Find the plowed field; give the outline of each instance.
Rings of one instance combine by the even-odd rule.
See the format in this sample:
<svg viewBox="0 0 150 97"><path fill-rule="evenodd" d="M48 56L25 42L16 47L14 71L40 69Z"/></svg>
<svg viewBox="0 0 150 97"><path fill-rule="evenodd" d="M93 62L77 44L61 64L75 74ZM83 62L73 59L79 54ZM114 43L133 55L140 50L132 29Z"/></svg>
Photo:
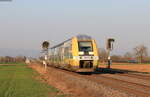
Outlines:
<svg viewBox="0 0 150 97"><path fill-rule="evenodd" d="M117 64L118 65L111 65L111 68L116 69L126 70L133 71L142 72L146 72L150 73L150 64L145 64L147 65L143 64L132 64L128 65L130 64L124 65L126 64L121 65ZM101 65L98 67L103 67L104 68L108 66L106 65Z"/></svg>

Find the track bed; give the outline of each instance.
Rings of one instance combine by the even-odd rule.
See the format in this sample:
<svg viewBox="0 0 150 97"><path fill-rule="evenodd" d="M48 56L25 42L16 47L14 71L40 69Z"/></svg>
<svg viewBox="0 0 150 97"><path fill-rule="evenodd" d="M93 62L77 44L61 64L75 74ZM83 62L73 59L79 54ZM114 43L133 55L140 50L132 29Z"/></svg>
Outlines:
<svg viewBox="0 0 150 97"><path fill-rule="evenodd" d="M96 72L92 74L81 74L64 70L52 67L48 67L47 71L44 75L43 78L50 84L51 84L65 92L70 94L74 97L149 97L150 93L150 83L149 76L146 75L126 73L114 73L100 72ZM33 66L35 65L31 66L38 71L37 68L37 66L41 68L44 68L39 65Z"/></svg>

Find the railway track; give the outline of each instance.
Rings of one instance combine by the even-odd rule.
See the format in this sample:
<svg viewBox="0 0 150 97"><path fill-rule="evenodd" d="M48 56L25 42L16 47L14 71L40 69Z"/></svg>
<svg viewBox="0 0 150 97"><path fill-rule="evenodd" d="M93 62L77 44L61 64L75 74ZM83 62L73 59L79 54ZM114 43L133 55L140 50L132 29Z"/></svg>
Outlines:
<svg viewBox="0 0 150 97"><path fill-rule="evenodd" d="M120 79L117 79L101 75L93 75L95 76L91 75L93 76L87 76L85 77L89 80L91 80L100 84L102 84L112 88L115 89L125 92L129 93L130 94L134 94L138 96L145 97L149 97L150 95L150 86L146 86L146 85L139 84L132 82L125 81Z"/></svg>
<svg viewBox="0 0 150 97"><path fill-rule="evenodd" d="M121 74L119 75L126 76L136 78L146 80L150 80L150 76L143 75L139 74L129 73L124 73L126 74Z"/></svg>
<svg viewBox="0 0 150 97"><path fill-rule="evenodd" d="M71 75L83 78L95 83L105 86L109 87L113 89L118 90L122 92L125 92L126 93L135 95L139 97L150 97L150 86L141 84L139 83L132 82L125 80L122 79L118 77L116 78L109 76L101 74L95 74L87 75L87 74L85 75L81 74L83 75L73 72L71 72L69 71L56 68L56 69ZM149 80L149 77L148 76L144 76L135 74L118 74L120 76L129 77L136 78L140 79ZM116 76L114 75L116 74L109 74L114 76ZM117 73L116 75L117 76Z"/></svg>

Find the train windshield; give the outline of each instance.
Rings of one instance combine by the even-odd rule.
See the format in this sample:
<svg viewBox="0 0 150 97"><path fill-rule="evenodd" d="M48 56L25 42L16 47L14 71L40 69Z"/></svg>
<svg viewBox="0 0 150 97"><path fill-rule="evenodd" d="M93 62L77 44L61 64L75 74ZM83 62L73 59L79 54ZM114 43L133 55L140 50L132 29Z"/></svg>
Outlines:
<svg viewBox="0 0 150 97"><path fill-rule="evenodd" d="M90 52L88 51L93 51L92 46L92 42L88 41L80 41L79 44L79 51Z"/></svg>

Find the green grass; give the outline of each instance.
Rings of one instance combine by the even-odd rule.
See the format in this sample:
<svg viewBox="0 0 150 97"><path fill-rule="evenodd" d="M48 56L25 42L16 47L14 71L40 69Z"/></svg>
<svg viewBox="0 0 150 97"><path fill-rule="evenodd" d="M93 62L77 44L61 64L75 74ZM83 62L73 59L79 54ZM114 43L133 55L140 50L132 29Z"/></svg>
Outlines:
<svg viewBox="0 0 150 97"><path fill-rule="evenodd" d="M28 66L24 64L18 64L16 65L12 65L0 66L0 97L63 97L66 95L61 95L58 90L37 79L37 78L39 75L38 73L34 71L30 68L26 67Z"/></svg>

